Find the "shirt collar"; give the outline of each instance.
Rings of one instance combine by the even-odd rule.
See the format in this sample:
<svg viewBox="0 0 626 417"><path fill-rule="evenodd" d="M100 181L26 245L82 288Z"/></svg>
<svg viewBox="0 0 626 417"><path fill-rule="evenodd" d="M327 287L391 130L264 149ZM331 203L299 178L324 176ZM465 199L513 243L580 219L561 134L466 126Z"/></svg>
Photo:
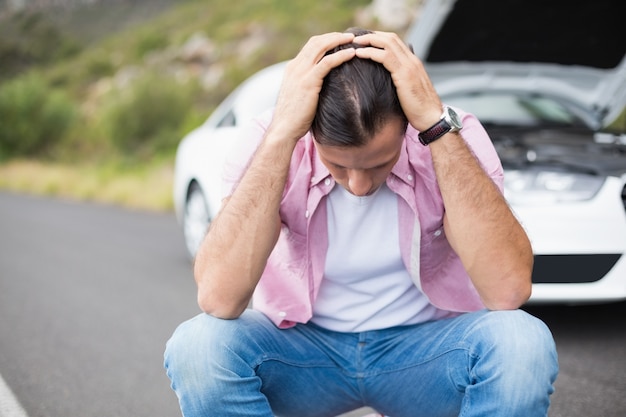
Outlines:
<svg viewBox="0 0 626 417"><path fill-rule="evenodd" d="M405 134L405 138L403 142L400 155L398 160L392 169L390 173L407 184L412 186L414 183L414 174L409 162L409 157L408 153L407 148L410 142L409 138Z"/></svg>
<svg viewBox="0 0 626 417"><path fill-rule="evenodd" d="M330 174L328 169L321 161L317 153L315 146L313 137L310 132L302 139L307 142L305 142L312 160L312 169L311 182L310 187L315 186L324 180L329 179L334 182L334 180Z"/></svg>

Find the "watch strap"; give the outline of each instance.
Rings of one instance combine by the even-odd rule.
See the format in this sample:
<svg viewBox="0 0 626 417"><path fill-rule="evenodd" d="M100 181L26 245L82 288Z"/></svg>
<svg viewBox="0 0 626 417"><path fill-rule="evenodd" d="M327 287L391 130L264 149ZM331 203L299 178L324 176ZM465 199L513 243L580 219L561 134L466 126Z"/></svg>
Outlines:
<svg viewBox="0 0 626 417"><path fill-rule="evenodd" d="M452 129L449 123L443 118L429 128L419 133L418 137L421 143L426 146L439 138L448 132Z"/></svg>

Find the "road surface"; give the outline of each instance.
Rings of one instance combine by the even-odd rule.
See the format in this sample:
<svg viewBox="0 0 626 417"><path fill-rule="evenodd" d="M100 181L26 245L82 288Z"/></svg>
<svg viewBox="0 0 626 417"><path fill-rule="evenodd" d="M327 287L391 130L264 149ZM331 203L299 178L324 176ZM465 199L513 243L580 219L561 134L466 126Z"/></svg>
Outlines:
<svg viewBox="0 0 626 417"><path fill-rule="evenodd" d="M185 254L182 237L173 215L124 210L117 207L42 198L0 192L0 376L29 417L171 417L180 415L176 400L162 367L163 345L178 323L198 312L190 263ZM559 353L561 370L549 417L622 417L626 415L626 302L600 306L558 307L533 307L528 310L544 319L553 330ZM363 415L362 409L349 416ZM0 393L0 416L3 402Z"/></svg>

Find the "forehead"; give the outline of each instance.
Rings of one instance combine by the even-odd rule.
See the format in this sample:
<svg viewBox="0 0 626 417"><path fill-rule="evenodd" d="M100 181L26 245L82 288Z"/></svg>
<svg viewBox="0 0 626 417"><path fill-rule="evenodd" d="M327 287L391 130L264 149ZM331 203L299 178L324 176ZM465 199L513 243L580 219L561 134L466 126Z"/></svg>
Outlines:
<svg viewBox="0 0 626 417"><path fill-rule="evenodd" d="M378 133L362 146L355 147L351 146L342 146L322 145L315 142L318 154L323 162L334 166L352 169L371 169L385 164L395 160L401 149L404 137L404 124L400 121L394 120L383 126Z"/></svg>

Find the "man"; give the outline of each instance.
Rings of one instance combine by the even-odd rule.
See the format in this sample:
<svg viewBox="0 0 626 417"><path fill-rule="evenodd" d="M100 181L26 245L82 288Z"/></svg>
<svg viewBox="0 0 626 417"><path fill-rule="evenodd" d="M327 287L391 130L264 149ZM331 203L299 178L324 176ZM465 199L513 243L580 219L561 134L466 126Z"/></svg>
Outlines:
<svg viewBox="0 0 626 417"><path fill-rule="evenodd" d="M165 363L184 416L333 416L367 405L388 416L546 416L557 370L556 352L552 338L544 323L518 309L530 297L533 254L527 236L502 197L502 167L486 133L474 116L442 105L420 61L396 34L356 30L313 37L287 66L274 112L251 127L240 153L226 166L225 181L233 186L197 255L194 271L198 287L198 302L204 313L179 326L166 348ZM254 293L253 309L247 309Z"/></svg>

